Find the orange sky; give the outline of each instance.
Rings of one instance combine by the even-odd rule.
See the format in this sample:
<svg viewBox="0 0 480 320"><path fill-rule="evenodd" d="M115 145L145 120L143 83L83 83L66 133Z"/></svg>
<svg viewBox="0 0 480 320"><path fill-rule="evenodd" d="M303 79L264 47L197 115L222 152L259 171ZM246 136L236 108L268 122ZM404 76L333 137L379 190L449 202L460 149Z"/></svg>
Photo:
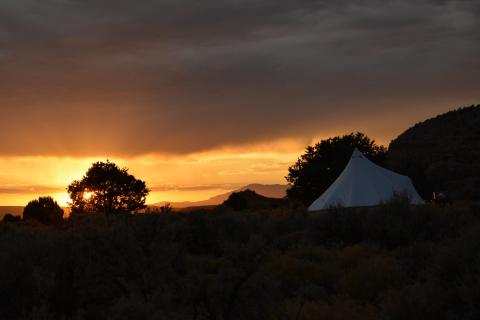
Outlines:
<svg viewBox="0 0 480 320"><path fill-rule="evenodd" d="M146 180L148 187L152 190L147 202L200 200L255 182L270 184L277 183L285 183L284 176L289 165L293 163L304 146L298 141L282 140L270 144L250 146L243 148L224 148L201 153L178 156L147 155L138 157L122 158L109 158L116 163L129 168L131 173L137 177ZM102 158L40 157L0 157L0 183L1 187L0 200L0 205L23 205L33 198L44 195L51 195L62 205L66 205L68 201L68 196L65 189L68 184L75 179L80 179L92 162L106 159Z"/></svg>
<svg viewBox="0 0 480 320"><path fill-rule="evenodd" d="M65 188L74 178L79 180L92 162L109 159L129 168L135 176L146 181L152 192L147 202L189 200L198 200L251 183L284 183L288 168L309 144L331 136L359 131L385 145L415 123L455 108L479 103L480 42L478 38L480 23L480 4L476 1L303 1L269 0L239 1L234 0L122 1L35 1L1 0L0 5L0 205L23 205L38 195L52 195L64 206L67 202Z"/></svg>
<svg viewBox="0 0 480 320"><path fill-rule="evenodd" d="M36 156L6 155L0 156L0 206L23 206L36 197L49 195L54 197L62 206L68 205L69 200L65 188L75 179L80 179L92 163L108 159L127 169L138 178L145 180L152 191L147 199L148 204L164 201L193 201L202 200L252 183L275 184L284 184L288 168L303 152L306 146L332 136L344 134L354 131L364 132L378 143L387 146L390 141L413 124L449 110L448 102L444 102L442 110L435 106L419 108L414 112L406 113L398 112L383 112L381 119L368 114L363 118L345 119L341 122L332 122L330 126L326 126L316 134L258 142L246 143L213 148L207 151L177 154L153 152L140 155L112 155L108 152L95 156L68 156L40 155Z"/></svg>
<svg viewBox="0 0 480 320"><path fill-rule="evenodd" d="M145 180L151 191L146 203L152 204L162 201L192 201L203 200L215 195L238 188L251 183L276 184L285 184L285 176L290 165L294 163L307 145L328 137L350 132L346 127L325 134L303 139L296 138L275 140L270 142L238 146L226 146L203 152L180 155L149 154L136 157L110 157L106 156L88 157L30 156L8 156L0 157L0 205L7 206L24 205L36 197L49 195L54 197L62 206L68 205L68 197L65 187L75 179L80 179L93 162L108 159L127 169L138 178ZM386 145L395 136L387 132L381 139L377 138L378 143ZM377 126L377 132L382 132L382 126ZM372 139L377 137L371 134Z"/></svg>

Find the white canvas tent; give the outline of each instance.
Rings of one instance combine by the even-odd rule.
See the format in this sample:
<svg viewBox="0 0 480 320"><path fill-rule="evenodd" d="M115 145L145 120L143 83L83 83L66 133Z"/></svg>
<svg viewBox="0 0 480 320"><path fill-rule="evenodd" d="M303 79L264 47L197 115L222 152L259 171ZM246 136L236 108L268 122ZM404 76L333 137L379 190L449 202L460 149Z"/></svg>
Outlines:
<svg viewBox="0 0 480 320"><path fill-rule="evenodd" d="M315 201L311 205L307 210L314 211L331 208L336 206L349 207L372 206L388 201L396 194L406 194L412 204L420 204L424 202L418 194L413 185L409 177L401 175L381 167L368 160L358 149L355 149L348 164L340 175L330 187Z"/></svg>

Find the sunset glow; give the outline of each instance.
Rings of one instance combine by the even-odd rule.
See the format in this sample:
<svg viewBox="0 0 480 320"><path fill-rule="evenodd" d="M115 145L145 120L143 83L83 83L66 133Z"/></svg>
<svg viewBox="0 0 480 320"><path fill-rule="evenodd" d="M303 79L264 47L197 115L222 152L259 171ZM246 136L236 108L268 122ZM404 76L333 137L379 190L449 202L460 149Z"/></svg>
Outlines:
<svg viewBox="0 0 480 320"><path fill-rule="evenodd" d="M93 192L89 192L87 191L83 193L83 198L86 200L90 200L94 194Z"/></svg>
<svg viewBox="0 0 480 320"><path fill-rule="evenodd" d="M81 179L83 175L91 164L96 161L103 161L108 158L122 167L128 167L130 173L146 181L151 191L146 203L155 203L163 201L199 201L243 186L253 182L264 183L285 183L284 177L287 171L288 166L294 162L304 147L305 142L289 140L273 142L269 144L260 144L239 148L226 147L221 149L181 156L165 155L149 155L128 158L100 157L96 158L38 157L8 157L0 158L0 166L3 170L0 179L1 184L0 203L8 206L23 205L33 198L40 196L51 195L64 207L70 202L66 188L73 180ZM91 192L85 192L84 198L91 196Z"/></svg>
<svg viewBox="0 0 480 320"><path fill-rule="evenodd" d="M151 192L147 199L148 205L164 201L176 202L187 201L200 201L244 186L251 183L276 184L286 184L285 177L288 172L288 167L294 163L307 145L317 142L327 137L345 133L347 129L343 128L304 138L289 138L235 146L224 146L216 149L182 155L162 154L152 154L124 157L113 157L108 155L92 157L70 157L18 156L0 157L0 206L23 206L35 197L50 195L61 205L66 207L70 202L66 189L71 182L82 178L86 171L93 162L109 159L120 166L129 168L129 172L146 181ZM377 135L370 135L380 143L385 145L396 136L392 130L383 132L380 125L378 129L370 128ZM87 198L92 194L88 192L83 195Z"/></svg>
<svg viewBox="0 0 480 320"><path fill-rule="evenodd" d="M480 313L477 301L480 281L480 93L480 0L303 1L279 0L0 0L0 293L0 319L213 319L236 320L279 319L475 319Z"/></svg>
<svg viewBox="0 0 480 320"><path fill-rule="evenodd" d="M284 183L288 168L308 145L329 137L359 131L385 146L405 130L420 121L458 107L478 103L478 78L473 70L479 70L478 11L472 1L403 1L366 3L246 1L206 1L199 5L173 1L148 1L139 5L126 1L37 1L5 0L0 5L0 172L0 205L23 205L37 196L50 195L64 206L70 202L65 188L74 180L81 179L92 162L110 159L146 182L151 192L146 202L200 200L252 183Z"/></svg>

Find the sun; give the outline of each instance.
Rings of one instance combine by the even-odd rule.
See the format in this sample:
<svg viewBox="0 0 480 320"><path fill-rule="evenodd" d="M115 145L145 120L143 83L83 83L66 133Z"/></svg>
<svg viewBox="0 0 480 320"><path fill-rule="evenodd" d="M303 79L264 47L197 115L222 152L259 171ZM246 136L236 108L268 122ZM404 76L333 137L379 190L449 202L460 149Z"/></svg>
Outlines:
<svg viewBox="0 0 480 320"><path fill-rule="evenodd" d="M93 192L89 191L84 191L83 196L84 199L86 200L90 200L94 194Z"/></svg>

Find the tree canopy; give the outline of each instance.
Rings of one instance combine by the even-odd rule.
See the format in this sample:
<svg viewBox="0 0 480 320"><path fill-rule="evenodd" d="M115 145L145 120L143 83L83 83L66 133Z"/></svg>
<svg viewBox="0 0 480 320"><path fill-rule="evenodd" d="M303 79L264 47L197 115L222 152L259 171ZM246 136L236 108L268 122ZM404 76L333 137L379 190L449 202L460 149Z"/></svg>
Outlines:
<svg viewBox="0 0 480 320"><path fill-rule="evenodd" d="M94 162L85 175L81 180L77 180L68 186L67 190L72 201L71 205L73 213L84 212L99 212L106 213L133 212L137 210L146 208L145 203L149 191L144 181L136 179L133 175L129 174L127 168L120 168L115 164L107 160L106 162Z"/></svg>
<svg viewBox="0 0 480 320"><path fill-rule="evenodd" d="M61 222L63 218L64 212L63 210L53 198L49 197L41 197L37 200L33 200L28 203L24 210L23 215L23 219L26 220L32 219L44 224L55 224Z"/></svg>
<svg viewBox="0 0 480 320"><path fill-rule="evenodd" d="M308 146L304 154L300 156L296 163L290 167L286 180L293 185L287 191L287 195L290 199L308 206L316 199L333 183L343 170L347 164L355 147L358 148L366 157L378 164L383 166L386 162L386 148L378 145L363 133L357 132L322 140L313 146Z"/></svg>

